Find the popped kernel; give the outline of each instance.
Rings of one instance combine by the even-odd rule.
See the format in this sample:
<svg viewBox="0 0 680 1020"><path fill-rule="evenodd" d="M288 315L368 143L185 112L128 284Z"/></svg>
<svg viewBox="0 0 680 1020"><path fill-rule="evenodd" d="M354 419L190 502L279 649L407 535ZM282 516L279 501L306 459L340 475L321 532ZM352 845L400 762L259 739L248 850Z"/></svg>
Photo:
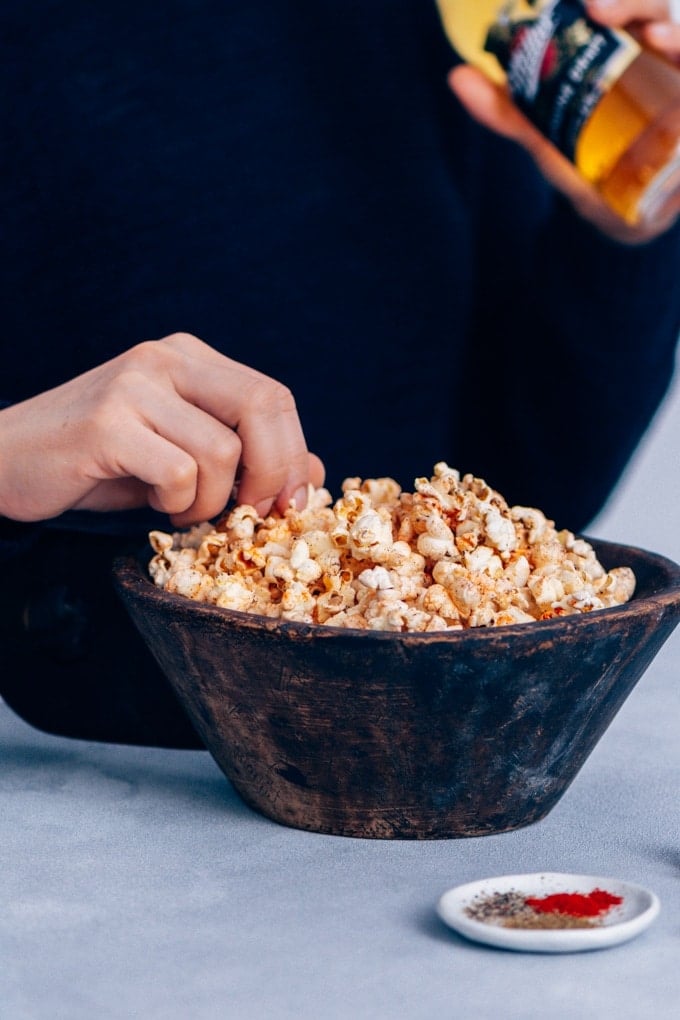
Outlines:
<svg viewBox="0 0 680 1020"><path fill-rule="evenodd" d="M154 553L148 571L156 586L191 599L233 610L306 623L367 630L434 632L509 625L591 612L627 602L635 592L635 576L628 566L605 570L588 541L565 529L557 531L553 522L535 507L511 506L481 478L459 472L442 461L435 464L432 478L416 477L413 493L404 492L392 478L347 478L335 503L327 489L309 487L307 507L300 512L292 503L283 514L273 511L263 519L251 505L238 505L215 524L206 522L173 534L153 530L148 537Z"/></svg>

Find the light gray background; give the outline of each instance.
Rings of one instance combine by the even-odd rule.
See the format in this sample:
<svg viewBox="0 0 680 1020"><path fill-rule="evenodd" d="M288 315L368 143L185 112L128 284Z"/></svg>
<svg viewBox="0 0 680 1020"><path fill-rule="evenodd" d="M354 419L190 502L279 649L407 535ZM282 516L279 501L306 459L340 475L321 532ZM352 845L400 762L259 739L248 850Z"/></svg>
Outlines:
<svg viewBox="0 0 680 1020"><path fill-rule="evenodd" d="M557 807L543 822L514 833L477 839L424 842L365 841L303 833L274 824L245 808L207 754L98 745L46 736L26 726L0 704L0 1020L106 1020L112 1018L303 1020L437 1018L536 1020L675 1018L680 1014L680 859L679 628L659 654ZM439 895L452 885L486 876L540 870L573 871L615 876L654 888L662 900L661 916L647 932L626 945L591 953L545 956L486 949L461 939L439 922L434 909ZM639 545L680 561L679 479L680 387L676 384L612 502L590 533Z"/></svg>

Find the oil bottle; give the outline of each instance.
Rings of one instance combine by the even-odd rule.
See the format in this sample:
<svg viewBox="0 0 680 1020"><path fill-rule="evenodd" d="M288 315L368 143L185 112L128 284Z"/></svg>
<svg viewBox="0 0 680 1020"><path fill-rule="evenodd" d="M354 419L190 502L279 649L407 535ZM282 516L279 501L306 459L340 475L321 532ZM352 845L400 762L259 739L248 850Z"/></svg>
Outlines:
<svg viewBox="0 0 680 1020"><path fill-rule="evenodd" d="M665 222L680 209L680 70L663 57L641 46L629 33L603 26L589 19L582 0L437 0L442 22L451 43L463 59L476 66L496 83L506 83L516 104L556 147L569 158L615 212L630 224L649 226Z"/></svg>

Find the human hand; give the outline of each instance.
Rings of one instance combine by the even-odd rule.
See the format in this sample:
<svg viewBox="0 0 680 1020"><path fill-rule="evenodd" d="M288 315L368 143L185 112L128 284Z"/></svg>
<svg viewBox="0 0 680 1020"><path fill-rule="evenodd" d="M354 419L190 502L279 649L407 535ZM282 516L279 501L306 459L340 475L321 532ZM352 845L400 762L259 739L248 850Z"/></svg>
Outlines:
<svg viewBox="0 0 680 1020"><path fill-rule="evenodd" d="M680 64L680 0L591 0L587 5L588 13L594 20L611 27L624 27L634 33L638 39L650 48L656 50L676 63Z"/></svg>
<svg viewBox="0 0 680 1020"><path fill-rule="evenodd" d="M579 215L593 224L613 239L629 244L645 243L671 227L676 215L671 212L666 221L642 226L629 225L613 212L596 191L578 172L572 163L556 149L514 104L506 88L492 83L478 70L466 65L455 68L449 75L449 85L456 96L471 115L489 129L520 144L530 153L545 178L558 190L567 197ZM670 7L667 0L600 0L587 4L589 15L600 22L630 29L648 45L669 57L680 61L680 25L670 22Z"/></svg>
<svg viewBox="0 0 680 1020"><path fill-rule="evenodd" d="M322 485L324 476L323 463L307 450L292 394L285 386L244 365L229 359L189 334L175 334L161 340L145 342L62 385L0 412L0 515L19 521L35 521L54 517L68 509L119 510L148 505L169 515L177 528L216 516L227 504L237 478L239 502L251 503L264 515L275 505L283 511L292 497L300 507L306 503L306 484Z"/></svg>

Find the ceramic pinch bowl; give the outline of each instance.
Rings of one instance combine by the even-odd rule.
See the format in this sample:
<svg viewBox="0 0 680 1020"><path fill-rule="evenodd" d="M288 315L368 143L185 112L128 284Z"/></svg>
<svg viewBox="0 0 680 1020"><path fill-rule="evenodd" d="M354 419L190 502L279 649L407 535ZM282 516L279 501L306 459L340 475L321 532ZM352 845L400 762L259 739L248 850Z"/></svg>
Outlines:
<svg viewBox="0 0 680 1020"><path fill-rule="evenodd" d="M439 898L437 910L442 920L459 934L473 941L500 948L524 952L568 953L608 948L624 943L646 931L660 913L660 902L656 894L642 886L611 877L549 872L520 875L499 876L471 882L450 889ZM580 914L578 909L571 917L581 921L572 926L557 912L547 910L552 922L545 927L535 921L546 913L526 918L526 906L518 912L511 905L528 897L542 897L569 894L576 891L582 896L604 891L613 897L613 902L593 912ZM500 896L506 903L504 916L489 916L489 909L480 911L480 905L492 903ZM506 921L514 917L516 923L506 926Z"/></svg>
<svg viewBox="0 0 680 1020"><path fill-rule="evenodd" d="M430 633L361 631L281 621L198 603L155 587L147 573L148 558L119 560L113 569L119 594L215 761L247 804L278 823L311 831L368 838L452 838L501 833L541 820L558 802L632 690L678 622L680 611L680 566L659 555L633 547L588 539L604 567L631 566L638 580L634 597L622 606L526 624Z"/></svg>

